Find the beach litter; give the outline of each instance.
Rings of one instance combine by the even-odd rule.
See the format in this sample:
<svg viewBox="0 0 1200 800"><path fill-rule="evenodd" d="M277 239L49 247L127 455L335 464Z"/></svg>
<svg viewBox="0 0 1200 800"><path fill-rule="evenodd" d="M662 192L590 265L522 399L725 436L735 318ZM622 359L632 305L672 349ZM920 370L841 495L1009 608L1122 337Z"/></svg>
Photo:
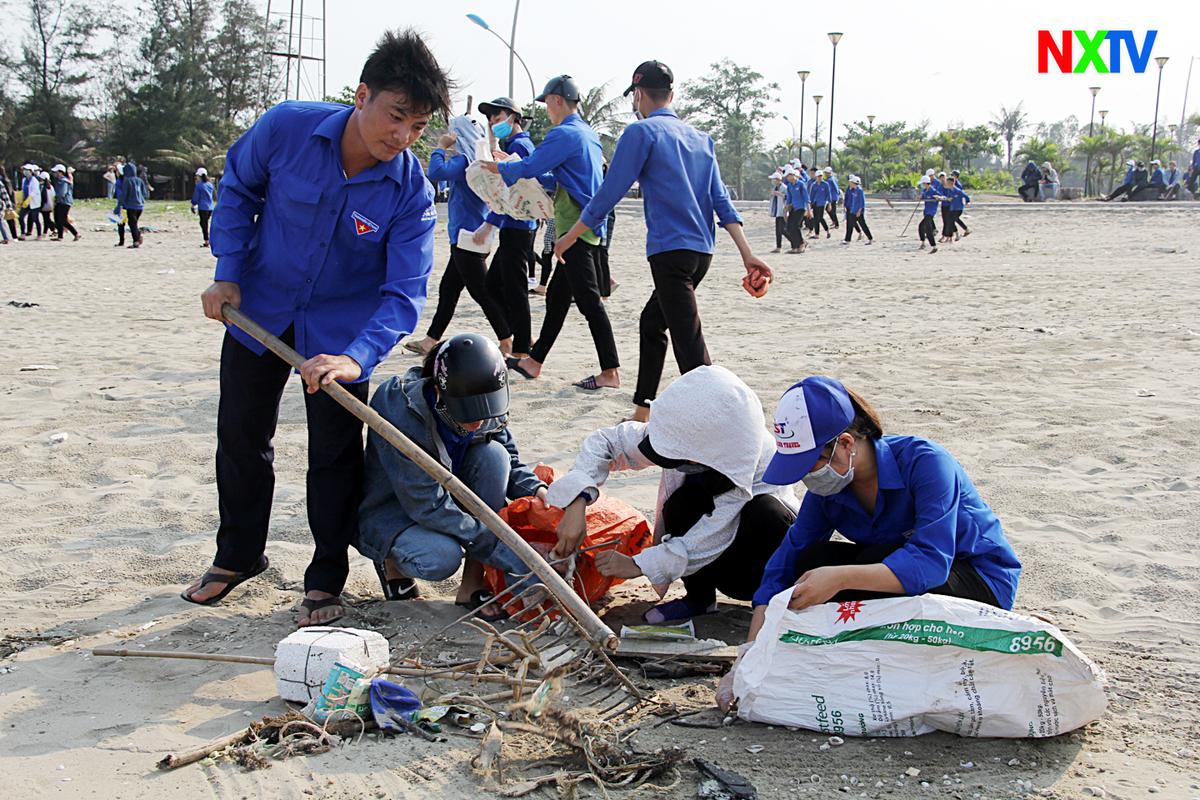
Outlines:
<svg viewBox="0 0 1200 800"><path fill-rule="evenodd" d="M11 300L6 305L20 309L24 309L37 307L41 304L31 302Z"/></svg>
<svg viewBox="0 0 1200 800"><path fill-rule="evenodd" d="M19 371L23 372L34 371L48 371L59 370L58 366L50 364L30 364L20 368Z"/></svg>

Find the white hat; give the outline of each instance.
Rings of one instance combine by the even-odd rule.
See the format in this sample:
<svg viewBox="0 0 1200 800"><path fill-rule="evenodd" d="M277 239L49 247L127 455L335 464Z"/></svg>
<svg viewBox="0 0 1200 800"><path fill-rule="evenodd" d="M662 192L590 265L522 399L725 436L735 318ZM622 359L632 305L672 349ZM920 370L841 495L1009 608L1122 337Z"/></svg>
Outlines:
<svg viewBox="0 0 1200 800"><path fill-rule="evenodd" d="M65 173L67 170L65 166L61 164L56 164L51 168L51 172L61 172Z"/></svg>
<svg viewBox="0 0 1200 800"><path fill-rule="evenodd" d="M793 166L797 166L801 163L801 159L799 158L794 158L788 163Z"/></svg>
<svg viewBox="0 0 1200 800"><path fill-rule="evenodd" d="M797 175L797 171L789 165L784 168L781 173L782 177L786 177L790 175Z"/></svg>
<svg viewBox="0 0 1200 800"><path fill-rule="evenodd" d="M28 163L24 163L20 169L24 170L28 170L32 171L32 170L36 169L35 165Z"/></svg>
<svg viewBox="0 0 1200 800"><path fill-rule="evenodd" d="M825 174L833 174L834 170L831 166L826 166L824 169Z"/></svg>
<svg viewBox="0 0 1200 800"><path fill-rule="evenodd" d="M932 168L928 168L930 169L927 169L925 175L928 176L933 176L935 172L936 171Z"/></svg>
<svg viewBox="0 0 1200 800"><path fill-rule="evenodd" d="M43 170L40 174L40 177L45 180L49 180L50 176L49 172Z"/></svg>
<svg viewBox="0 0 1200 800"><path fill-rule="evenodd" d="M929 175L922 175L919 181L920 184L931 184L932 181Z"/></svg>
<svg viewBox="0 0 1200 800"><path fill-rule="evenodd" d="M207 176L208 173L205 167L202 166L198 168L195 173L195 176L199 177L200 176Z"/></svg>
<svg viewBox="0 0 1200 800"><path fill-rule="evenodd" d="M783 172L778 170L770 175L770 179L775 180L780 180L783 176Z"/></svg>
<svg viewBox="0 0 1200 800"><path fill-rule="evenodd" d="M861 184L861 179L857 175L851 174L848 177L848 183L856 183Z"/></svg>
<svg viewBox="0 0 1200 800"><path fill-rule="evenodd" d="M944 171L940 171L937 173L937 177L942 178L946 177L947 173Z"/></svg>
<svg viewBox="0 0 1200 800"><path fill-rule="evenodd" d="M1157 159L1150 160L1150 164L1156 164L1161 166L1161 160Z"/></svg>
<svg viewBox="0 0 1200 800"><path fill-rule="evenodd" d="M1051 166L1051 162L1047 161L1044 161L1042 165L1043 167L1047 167L1047 168Z"/></svg>

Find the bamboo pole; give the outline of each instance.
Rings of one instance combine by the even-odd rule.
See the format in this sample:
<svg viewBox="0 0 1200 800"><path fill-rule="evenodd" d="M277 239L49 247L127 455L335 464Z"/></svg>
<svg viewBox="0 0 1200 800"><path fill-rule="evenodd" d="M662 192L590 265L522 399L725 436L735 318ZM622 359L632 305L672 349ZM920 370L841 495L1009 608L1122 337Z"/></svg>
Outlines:
<svg viewBox="0 0 1200 800"><path fill-rule="evenodd" d="M340 383L334 382L320 387L329 395L432 477L456 499L462 507L472 514L512 550L537 576L565 610L575 618L592 642L612 650L616 649L619 640L613 632L546 561L468 487L441 464L425 452L374 410L354 397ZM278 338L263 328L238 309L227 303L222 308L223 317L251 336L297 370L307 360Z"/></svg>

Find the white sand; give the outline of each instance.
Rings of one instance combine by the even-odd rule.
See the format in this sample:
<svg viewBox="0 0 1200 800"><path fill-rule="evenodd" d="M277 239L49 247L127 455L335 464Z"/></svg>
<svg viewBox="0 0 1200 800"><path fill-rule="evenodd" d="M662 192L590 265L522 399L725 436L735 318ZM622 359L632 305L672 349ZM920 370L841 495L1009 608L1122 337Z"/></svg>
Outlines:
<svg viewBox="0 0 1200 800"><path fill-rule="evenodd" d="M804 256L770 255L778 280L768 298L754 302L742 292L736 254L725 238L699 296L711 353L756 388L768 409L787 385L812 372L838 375L877 405L889 430L930 436L954 451L999 514L1025 566L1017 608L1051 617L1110 674L1110 711L1099 724L1053 741L972 741L939 734L908 741L858 741L820 752L820 736L742 725L722 731L664 727L638 739L646 748L671 740L752 778L763 797L881 796L1016 797L1029 786L1046 797L1080 798L1085 787L1104 787L1108 797L1199 797L1197 522L1200 505L1200 278L1196 269L1198 206L978 206L969 217L975 235L932 256L916 252L915 229L896 239L910 209L871 203L875 247L821 241ZM266 655L289 629L311 543L305 520L303 406L298 384L286 393L277 442L278 481L269 553L273 568L213 610L186 605L175 596L211 559L216 518L213 460L220 327L202 318L197 295L211 280L211 259L187 215L167 218L155 208L145 222L166 227L138 251L112 249L113 234L92 232L102 213L80 210L87 238L78 244L42 242L0 247L1 300L33 301L31 310L1 306L0 499L4 553L0 577L0 671L0 738L7 796L131 797L486 797L467 767L471 742L367 741L324 756L286 760L263 772L194 765L166 775L153 769L162 754L231 732L254 716L281 711L268 670L219 664L93 659L90 648L106 644ZM641 219L626 209L618 221L612 263L620 288L609 303L625 367L625 389L587 396L569 385L597 368L583 319L574 311L540 382L515 384L513 426L527 458L566 467L585 433L628 414L636 371L636 318L649 292ZM348 620L410 643L446 614L447 603L436 599L415 604L363 603ZM641 474L612 482L620 496L649 511L656 477ZM665 694L694 705L709 702L712 679L661 682ZM748 614L737 604L699 628L737 642ZM349 592L355 601L379 596L370 564L356 557ZM451 332L485 329L481 313L465 295ZM767 253L771 220L759 211L749 215L756 250ZM415 362L398 351L377 374L383 379ZM612 617L633 615L649 597L643 586L619 593L638 604ZM671 797L694 796L691 768ZM439 230L436 279L446 258L445 234ZM426 596L446 598L450 584L427 588ZM56 365L58 370L19 371L31 364Z"/></svg>

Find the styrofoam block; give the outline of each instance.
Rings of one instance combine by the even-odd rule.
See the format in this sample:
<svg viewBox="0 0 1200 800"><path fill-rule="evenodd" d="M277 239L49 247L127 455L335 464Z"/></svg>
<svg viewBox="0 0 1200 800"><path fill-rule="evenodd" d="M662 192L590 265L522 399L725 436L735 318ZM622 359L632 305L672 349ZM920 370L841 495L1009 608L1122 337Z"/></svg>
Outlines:
<svg viewBox="0 0 1200 800"><path fill-rule="evenodd" d="M327 675L337 660L346 659L362 667L369 669L386 667L390 660L390 651L387 639L376 631L333 627L308 627L293 632L278 643L275 653L274 671L279 695L285 700L306 703L319 695Z"/></svg>

